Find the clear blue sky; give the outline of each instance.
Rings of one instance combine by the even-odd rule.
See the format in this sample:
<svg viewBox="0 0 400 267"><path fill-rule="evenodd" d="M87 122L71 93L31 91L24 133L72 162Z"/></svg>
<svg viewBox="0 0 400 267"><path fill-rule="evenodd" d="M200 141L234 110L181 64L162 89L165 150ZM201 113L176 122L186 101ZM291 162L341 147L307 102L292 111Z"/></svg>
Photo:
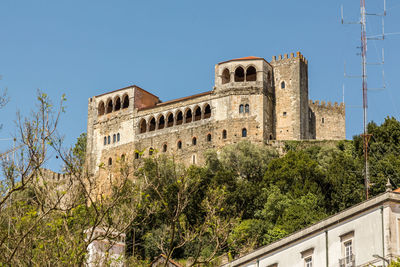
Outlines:
<svg viewBox="0 0 400 267"><path fill-rule="evenodd" d="M343 79L343 64L347 61L347 73L359 76L361 67L357 48L360 44L360 25L340 25L340 5L344 2L345 17L350 21L359 20L359 1L284 0L276 1L259 0L255 1L238 1L234 0L202 1L139 1L71 0L67 1L41 0L30 1L1 0L0 5L0 88L7 88L11 99L7 107L0 111L1 121L4 125L0 133L0 138L7 138L15 133L15 112L19 110L26 115L34 106L36 90L40 88L51 96L56 103L64 92L67 96L67 110L59 130L66 135L66 144L72 145L81 132L86 132L87 112L87 101L89 97L133 84L138 85L160 97L163 101L211 90L214 83L214 65L219 62L243 56L258 56L270 61L273 55L301 51L309 61L309 86L310 98L314 100L342 101L342 85L345 84L347 135L349 139L362 131L361 88L360 79ZM400 51L400 35L393 35L383 42L369 42L368 55L371 62L380 60L380 48L385 47L385 71L387 88L383 91L369 91L369 119L381 123L386 116L400 117ZM400 32L400 4L393 0L387 0L388 14L385 23L387 32ZM370 87L382 87L381 66L371 66L368 71ZM380 33L380 21L375 17L368 17L368 34ZM380 12L384 0L367 0L367 10L371 13ZM0 151L8 145L6 141L0 141Z"/></svg>

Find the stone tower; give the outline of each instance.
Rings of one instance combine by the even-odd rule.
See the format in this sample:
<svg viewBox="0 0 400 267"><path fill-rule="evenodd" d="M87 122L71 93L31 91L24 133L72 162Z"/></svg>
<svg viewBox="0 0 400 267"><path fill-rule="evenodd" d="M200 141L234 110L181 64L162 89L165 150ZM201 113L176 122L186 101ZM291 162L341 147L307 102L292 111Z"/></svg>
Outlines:
<svg viewBox="0 0 400 267"><path fill-rule="evenodd" d="M275 111L276 135L276 140L294 140L309 139L309 117L308 94L308 62L299 51L295 57L293 52L291 53L289 58L286 53L282 58L281 54L278 59L275 56L271 62L274 70Z"/></svg>

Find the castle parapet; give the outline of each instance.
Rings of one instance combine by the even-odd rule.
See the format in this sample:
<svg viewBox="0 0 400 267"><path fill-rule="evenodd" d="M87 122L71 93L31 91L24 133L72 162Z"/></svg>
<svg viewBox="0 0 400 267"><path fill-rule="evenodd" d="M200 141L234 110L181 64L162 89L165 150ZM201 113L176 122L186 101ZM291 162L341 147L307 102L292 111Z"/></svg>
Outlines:
<svg viewBox="0 0 400 267"><path fill-rule="evenodd" d="M272 56L272 62L275 62L284 60L288 60L299 59L306 64L308 64L308 62L306 58L298 51L297 53L296 51L296 56L294 52L292 52L289 54L286 53L282 55L283 54L281 54L277 56Z"/></svg>
<svg viewBox="0 0 400 267"><path fill-rule="evenodd" d="M334 102L333 105L331 101L326 102L324 101L314 100L316 101L310 100L309 101L309 106L312 110L319 109L323 109L330 110L342 113L346 112L345 111L345 104L343 103Z"/></svg>

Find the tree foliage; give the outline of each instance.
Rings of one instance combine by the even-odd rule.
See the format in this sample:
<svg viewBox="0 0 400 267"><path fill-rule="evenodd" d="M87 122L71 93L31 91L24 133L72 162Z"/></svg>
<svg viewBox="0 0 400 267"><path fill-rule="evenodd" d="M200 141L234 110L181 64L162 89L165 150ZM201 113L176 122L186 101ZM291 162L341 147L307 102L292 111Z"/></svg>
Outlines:
<svg viewBox="0 0 400 267"><path fill-rule="evenodd" d="M161 253L188 266L218 265L220 256L236 257L257 247L268 244L364 200L363 157L362 137L356 135L352 141L340 141L328 146L321 142L287 142L285 153L280 155L273 148L245 142L229 145L218 151L212 150L205 152L205 164L201 166L183 166L166 156L155 153L150 158L132 159L118 159L112 167L98 166L109 177L108 194L102 194L96 177L90 176L85 168L86 148L86 134L82 134L73 148L65 148L56 130L63 110L64 96L57 110L44 93L38 93L38 109L28 118L17 117L19 133L17 138L20 149L15 161L5 157L1 158L0 199L0 265L40 265L44 262L49 265L83 265L87 260L87 247L99 239L115 240L115 233L125 233L127 237L126 262L127 266L144 266ZM394 186L400 185L400 124L396 119L388 117L381 125L370 123L367 130L373 135L369 144L371 173L371 195L383 193L388 177ZM43 168L51 149L63 162L63 179L56 179ZM105 231L102 235L96 235L93 231L99 227Z"/></svg>

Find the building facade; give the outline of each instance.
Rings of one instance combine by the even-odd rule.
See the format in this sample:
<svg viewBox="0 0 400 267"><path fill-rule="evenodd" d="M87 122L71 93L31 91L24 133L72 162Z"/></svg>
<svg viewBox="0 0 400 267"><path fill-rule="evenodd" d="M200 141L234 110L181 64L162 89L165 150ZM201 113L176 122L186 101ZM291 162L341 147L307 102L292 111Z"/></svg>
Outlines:
<svg viewBox="0 0 400 267"><path fill-rule="evenodd" d="M276 242L256 250L251 253L224 265L224 267L235 267L240 266L255 267L348 267L387 266L390 261L400 257L400 192L388 192L350 208Z"/></svg>
<svg viewBox="0 0 400 267"><path fill-rule="evenodd" d="M334 104L308 100L308 63L301 53L293 54L275 57L269 62L262 58L248 57L221 62L215 66L215 86L211 91L165 102L160 101L158 97L134 85L90 98L88 106L87 151L87 163L92 174L96 174L101 163L110 166L119 158L128 157L134 159L144 155L150 155L155 152L160 153L173 154L176 158L189 164L203 163L202 152L210 148L218 149L228 144L236 143L242 140L263 144L273 140L334 140L345 139L345 104Z"/></svg>

